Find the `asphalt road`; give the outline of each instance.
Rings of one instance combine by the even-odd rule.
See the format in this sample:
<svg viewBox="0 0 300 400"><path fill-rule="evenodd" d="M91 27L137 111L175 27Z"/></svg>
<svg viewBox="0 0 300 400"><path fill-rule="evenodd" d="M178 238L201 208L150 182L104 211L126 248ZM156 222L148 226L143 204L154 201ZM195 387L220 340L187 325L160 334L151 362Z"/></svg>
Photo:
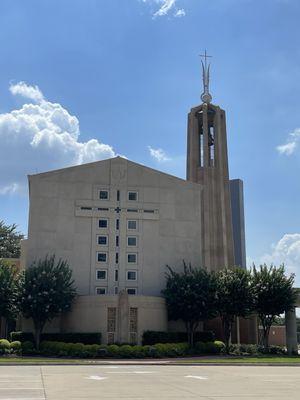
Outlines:
<svg viewBox="0 0 300 400"><path fill-rule="evenodd" d="M267 400L300 400L300 367L287 367L215 366L197 366L117 365L100 366L0 366L0 400L21 400L118 399L143 400L184 399L219 400L256 400L260 399Z"/></svg>

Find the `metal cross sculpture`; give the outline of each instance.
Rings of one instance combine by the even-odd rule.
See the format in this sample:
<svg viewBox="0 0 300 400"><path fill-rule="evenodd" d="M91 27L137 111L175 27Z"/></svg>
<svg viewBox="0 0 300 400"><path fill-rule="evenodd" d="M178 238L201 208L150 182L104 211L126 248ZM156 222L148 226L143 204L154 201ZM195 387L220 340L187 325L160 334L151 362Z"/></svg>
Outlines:
<svg viewBox="0 0 300 400"><path fill-rule="evenodd" d="M201 55L199 56L204 58L204 64L202 60L201 59L202 68L203 80L203 84L204 90L202 94L201 95L201 100L205 103L210 103L212 99L212 97L209 92L209 84L210 66L210 62L208 65L207 60L207 59L213 57L208 55L207 54L206 49L204 55Z"/></svg>

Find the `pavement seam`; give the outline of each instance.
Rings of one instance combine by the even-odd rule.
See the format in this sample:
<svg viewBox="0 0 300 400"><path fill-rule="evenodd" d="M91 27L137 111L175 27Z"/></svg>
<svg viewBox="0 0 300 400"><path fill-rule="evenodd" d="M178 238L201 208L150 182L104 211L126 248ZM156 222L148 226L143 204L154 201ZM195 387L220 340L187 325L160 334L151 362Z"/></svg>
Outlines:
<svg viewBox="0 0 300 400"><path fill-rule="evenodd" d="M40 368L41 379L43 387L44 399L47 400L47 397L45 389L45 383L42 369L42 365Z"/></svg>

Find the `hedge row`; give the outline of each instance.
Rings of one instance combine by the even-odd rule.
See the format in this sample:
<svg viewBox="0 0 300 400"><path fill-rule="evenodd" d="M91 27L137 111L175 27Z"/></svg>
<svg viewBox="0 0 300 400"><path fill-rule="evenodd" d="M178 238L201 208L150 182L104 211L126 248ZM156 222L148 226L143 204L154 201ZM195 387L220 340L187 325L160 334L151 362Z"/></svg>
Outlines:
<svg viewBox="0 0 300 400"><path fill-rule="evenodd" d="M48 341L42 341L39 352L34 349L32 342L26 342L22 343L22 353L25 355L39 354L47 356L66 357L89 358L151 358L174 357L190 355L211 354L219 354L224 346L224 342L208 342L206 343L198 342L193 350L190 349L187 343L174 343L164 344L160 343L152 346L148 345L142 346L137 345L133 346L129 345L93 345L85 345L81 343L68 343Z"/></svg>
<svg viewBox="0 0 300 400"><path fill-rule="evenodd" d="M153 345L157 343L180 343L188 341L187 334L186 332L170 332L152 331L148 330L143 333L142 341L143 345ZM194 337L194 342L213 342L215 339L215 334L211 331L206 332L195 332Z"/></svg>
<svg viewBox="0 0 300 400"><path fill-rule="evenodd" d="M16 341L10 342L8 340L4 339L0 339L0 355L13 354L21 354L21 343L20 341Z"/></svg>
<svg viewBox="0 0 300 400"><path fill-rule="evenodd" d="M97 344L101 344L101 333L43 333L41 336L41 341L51 341L69 343ZM12 332L10 335L11 341L16 341L25 342L27 341L34 342L34 337L33 333L29 332Z"/></svg>

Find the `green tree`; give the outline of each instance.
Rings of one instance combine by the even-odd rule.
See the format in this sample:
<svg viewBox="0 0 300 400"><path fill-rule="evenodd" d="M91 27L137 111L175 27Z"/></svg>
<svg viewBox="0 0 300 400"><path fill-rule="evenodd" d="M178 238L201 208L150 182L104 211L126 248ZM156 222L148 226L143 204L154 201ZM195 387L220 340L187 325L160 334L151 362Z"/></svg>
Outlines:
<svg viewBox="0 0 300 400"><path fill-rule="evenodd" d="M20 243L24 236L19 232L16 231L17 225L14 224L10 225L5 225L4 221L0 221L0 258L20 258Z"/></svg>
<svg viewBox="0 0 300 400"><path fill-rule="evenodd" d="M54 255L33 263L30 267L25 270L24 275L24 279L21 302L21 310L24 317L32 319L34 324L36 347L39 348L40 336L44 328L45 324L61 314L70 310L73 302L76 296L76 290L72 276L72 272L66 261L59 260L56 264L55 257Z"/></svg>
<svg viewBox="0 0 300 400"><path fill-rule="evenodd" d="M265 264L258 269L253 264L252 275L252 281L254 304L254 308L258 315L263 331L262 341L265 348L268 349L269 345L269 334L271 326L281 314L293 309L296 299L296 293L293 288L294 278L294 274L292 274L288 277L285 275L284 264L277 268L274 264L269 267Z"/></svg>
<svg viewBox="0 0 300 400"><path fill-rule="evenodd" d="M3 260L0 260L0 319L4 317L6 321L13 321L17 317L19 309L19 302L18 304L20 287L19 280L19 274L16 268Z"/></svg>
<svg viewBox="0 0 300 400"><path fill-rule="evenodd" d="M250 274L247 270L240 268L225 268L217 273L217 288L218 308L218 312L222 322L225 341L227 352L229 349L229 343L232 330L232 326L236 317L247 317L253 309L253 299L250 278Z"/></svg>
<svg viewBox="0 0 300 400"><path fill-rule="evenodd" d="M194 333L199 325L200 321L208 320L216 316L216 280L214 274L210 274L203 268L195 269L184 263L183 273L176 272L168 266L167 279L166 288L162 292L166 300L169 320L183 320L185 324L188 336L190 346L194 345Z"/></svg>

